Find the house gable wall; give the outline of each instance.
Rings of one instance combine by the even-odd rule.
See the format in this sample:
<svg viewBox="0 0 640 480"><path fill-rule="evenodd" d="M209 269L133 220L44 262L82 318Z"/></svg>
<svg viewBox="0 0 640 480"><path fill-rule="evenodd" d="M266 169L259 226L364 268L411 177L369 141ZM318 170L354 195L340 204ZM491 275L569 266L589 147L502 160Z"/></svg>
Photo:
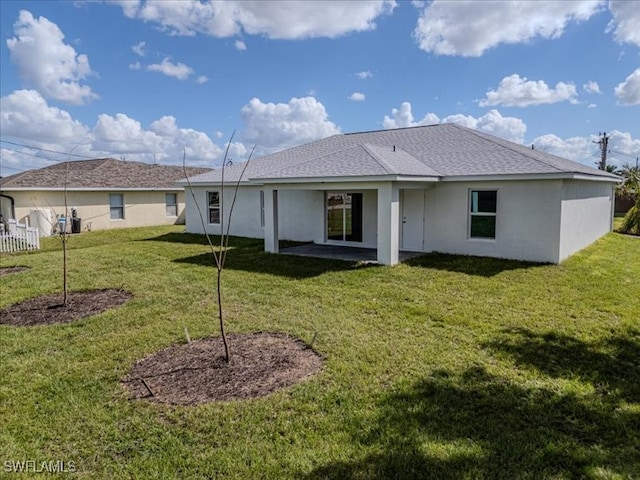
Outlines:
<svg viewBox="0 0 640 480"><path fill-rule="evenodd" d="M561 261L576 252L589 245L612 230L613 192L614 188L611 184L591 181L564 180L563 185L562 212L562 219L560 236L559 259Z"/></svg>

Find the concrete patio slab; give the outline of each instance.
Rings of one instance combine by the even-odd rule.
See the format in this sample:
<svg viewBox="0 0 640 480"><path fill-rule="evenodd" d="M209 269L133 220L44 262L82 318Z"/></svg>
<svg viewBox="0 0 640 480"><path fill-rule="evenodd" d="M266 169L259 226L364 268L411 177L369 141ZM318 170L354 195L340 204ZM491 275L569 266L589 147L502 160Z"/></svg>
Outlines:
<svg viewBox="0 0 640 480"><path fill-rule="evenodd" d="M320 245L311 243L307 244L279 249L281 254L319 258L335 259L345 261L377 264L377 253L376 249L331 245ZM413 258L426 254L422 252L399 251L399 258L400 262Z"/></svg>

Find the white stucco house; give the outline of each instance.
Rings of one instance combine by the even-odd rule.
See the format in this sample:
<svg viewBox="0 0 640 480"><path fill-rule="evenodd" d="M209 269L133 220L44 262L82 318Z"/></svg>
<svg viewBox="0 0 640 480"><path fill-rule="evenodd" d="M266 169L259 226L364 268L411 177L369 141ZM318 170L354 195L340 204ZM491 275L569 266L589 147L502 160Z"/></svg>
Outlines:
<svg viewBox="0 0 640 480"><path fill-rule="evenodd" d="M558 263L612 230L614 188L620 177L575 162L454 124L442 124L400 129L336 135L252 160L242 176L230 228L231 235L264 239L265 251L278 253L280 239L377 249L377 263L388 265L397 264L400 251L450 253ZM191 189L205 218L204 228L192 196L186 191L186 228L187 232L220 234L221 216L227 225L234 185L246 165L238 164L225 168L224 189L220 169L190 177Z"/></svg>

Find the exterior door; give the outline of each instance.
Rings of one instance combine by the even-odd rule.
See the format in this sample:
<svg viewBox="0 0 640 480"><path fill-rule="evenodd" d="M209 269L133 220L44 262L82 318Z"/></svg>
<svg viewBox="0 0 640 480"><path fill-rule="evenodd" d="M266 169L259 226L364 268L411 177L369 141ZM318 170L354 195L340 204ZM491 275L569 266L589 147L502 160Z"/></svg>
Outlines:
<svg viewBox="0 0 640 480"><path fill-rule="evenodd" d="M401 248L408 251L424 251L424 245L425 209L425 190L421 189L402 189L401 194Z"/></svg>

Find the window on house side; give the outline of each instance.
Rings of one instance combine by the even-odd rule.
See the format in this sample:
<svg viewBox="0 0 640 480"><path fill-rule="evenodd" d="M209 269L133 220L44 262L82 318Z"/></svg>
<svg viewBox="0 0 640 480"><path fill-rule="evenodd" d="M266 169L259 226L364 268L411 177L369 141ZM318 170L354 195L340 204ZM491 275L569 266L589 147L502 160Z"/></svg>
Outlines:
<svg viewBox="0 0 640 480"><path fill-rule="evenodd" d="M472 190L470 193L470 223L469 238L476 238L495 239L496 233L497 194L497 190Z"/></svg>
<svg viewBox="0 0 640 480"><path fill-rule="evenodd" d="M265 227L265 212L264 195L264 191L260 190L260 215L261 227Z"/></svg>
<svg viewBox="0 0 640 480"><path fill-rule="evenodd" d="M175 193L165 193L166 205L166 217L177 217L178 213L177 194Z"/></svg>
<svg viewBox="0 0 640 480"><path fill-rule="evenodd" d="M109 194L110 215L110 219L115 220L124 219L124 207L123 194Z"/></svg>
<svg viewBox="0 0 640 480"><path fill-rule="evenodd" d="M215 191L213 192L207 192L208 201L209 217L209 224L220 224L220 199L219 192Z"/></svg>

